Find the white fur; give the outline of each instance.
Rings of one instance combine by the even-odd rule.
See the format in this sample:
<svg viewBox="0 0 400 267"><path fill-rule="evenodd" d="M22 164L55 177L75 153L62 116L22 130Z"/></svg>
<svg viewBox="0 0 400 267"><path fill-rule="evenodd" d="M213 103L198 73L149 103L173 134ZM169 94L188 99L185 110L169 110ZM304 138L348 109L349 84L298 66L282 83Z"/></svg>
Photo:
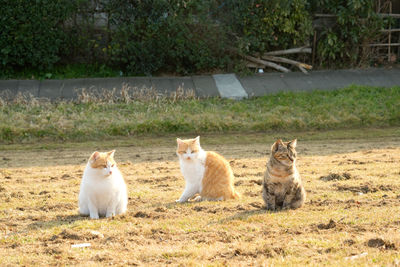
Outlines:
<svg viewBox="0 0 400 267"><path fill-rule="evenodd" d="M184 177L185 181L185 188L180 198L176 202L182 203L188 201L189 198L193 197L196 193L201 193L202 189L202 182L204 175L205 170L206 152L201 148L199 143L198 144L199 149L197 153L193 153L189 147L184 154L180 155L178 152L177 154L179 158L181 172ZM197 143L199 141L199 137L197 137ZM178 143L182 140L178 139Z"/></svg>
<svg viewBox="0 0 400 267"><path fill-rule="evenodd" d="M126 212L128 199L126 185L122 176L122 175L116 166L107 166L107 168L101 169L92 168L89 161L84 171L80 189L79 200L79 210L82 215L90 215L90 219L97 219L101 216L109 217Z"/></svg>

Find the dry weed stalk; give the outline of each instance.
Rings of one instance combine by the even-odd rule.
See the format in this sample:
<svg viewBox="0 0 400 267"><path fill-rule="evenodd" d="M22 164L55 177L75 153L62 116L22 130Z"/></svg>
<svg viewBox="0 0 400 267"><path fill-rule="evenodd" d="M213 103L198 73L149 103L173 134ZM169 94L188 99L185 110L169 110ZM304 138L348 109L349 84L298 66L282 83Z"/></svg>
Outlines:
<svg viewBox="0 0 400 267"><path fill-rule="evenodd" d="M152 87L148 88L144 87L140 88L136 87L132 87L124 83L120 91L115 88L111 90L102 89L100 90L95 87L76 89L76 98L73 100L59 99L52 101L46 98L38 98L28 92L13 94L11 91L7 90L0 92L0 106L12 105L18 104L33 107L47 103L61 103L72 102L77 104L96 103L108 104L123 103L129 104L135 101L154 103L159 103L165 101L170 101L175 102L183 100L197 99L194 89L189 89L187 90L180 86L174 91L161 93Z"/></svg>
<svg viewBox="0 0 400 267"><path fill-rule="evenodd" d="M23 105L31 107L38 107L41 101L36 97L29 92L19 92L15 95L10 91L9 90L5 90L0 93L0 106L13 105Z"/></svg>
<svg viewBox="0 0 400 267"><path fill-rule="evenodd" d="M195 93L194 89L185 90L181 85L175 90L177 91L160 93L152 87L149 88L145 87L140 88L136 87L132 87L124 83L120 91L113 87L112 91L103 89L99 90L96 88L88 88L90 89L82 88L77 91L77 97L76 102L79 103L126 103L128 104L134 101L149 102L153 102L170 101L175 102L181 100L197 99Z"/></svg>

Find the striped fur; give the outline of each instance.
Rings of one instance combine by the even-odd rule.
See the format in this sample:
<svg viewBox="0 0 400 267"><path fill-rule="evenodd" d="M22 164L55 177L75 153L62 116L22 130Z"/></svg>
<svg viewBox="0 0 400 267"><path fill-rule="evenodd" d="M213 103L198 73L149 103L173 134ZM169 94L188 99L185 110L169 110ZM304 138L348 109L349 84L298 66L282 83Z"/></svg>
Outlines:
<svg viewBox="0 0 400 267"><path fill-rule="evenodd" d="M268 210L295 209L302 206L306 198L306 193L304 188L298 171L295 166L297 154L295 148L297 143L296 139L289 142L284 142L280 139L273 144L271 151L271 157L267 164L267 168L264 176L263 185L263 198Z"/></svg>

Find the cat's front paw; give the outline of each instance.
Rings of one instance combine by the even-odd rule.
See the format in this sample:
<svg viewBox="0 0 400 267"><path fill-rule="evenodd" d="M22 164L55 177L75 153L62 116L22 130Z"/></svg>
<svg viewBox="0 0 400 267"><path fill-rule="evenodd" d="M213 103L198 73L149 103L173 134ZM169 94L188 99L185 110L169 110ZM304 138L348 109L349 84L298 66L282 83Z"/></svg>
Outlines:
<svg viewBox="0 0 400 267"><path fill-rule="evenodd" d="M106 214L106 218L109 218L115 216L115 213L111 212L107 212Z"/></svg>
<svg viewBox="0 0 400 267"><path fill-rule="evenodd" d="M179 199L175 200L176 203L184 203L186 201Z"/></svg>
<svg viewBox="0 0 400 267"><path fill-rule="evenodd" d="M90 215L90 218L93 219L99 219L99 215Z"/></svg>
<svg viewBox="0 0 400 267"><path fill-rule="evenodd" d="M276 211L276 209L275 205L268 204L267 206L266 204L266 209L272 211Z"/></svg>

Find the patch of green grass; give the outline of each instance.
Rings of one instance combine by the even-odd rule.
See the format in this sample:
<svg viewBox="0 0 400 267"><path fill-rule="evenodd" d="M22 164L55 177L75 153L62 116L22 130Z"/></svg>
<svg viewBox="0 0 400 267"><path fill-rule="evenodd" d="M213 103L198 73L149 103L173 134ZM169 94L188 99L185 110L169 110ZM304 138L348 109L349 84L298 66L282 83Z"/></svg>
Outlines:
<svg viewBox="0 0 400 267"><path fill-rule="evenodd" d="M321 91L290 93L282 93L239 101L218 98L204 99L196 99L190 98L179 100L164 99L137 100L122 102L107 103L103 102L76 103L70 102L22 104L14 103L4 103L0 105L0 142L7 143L26 141L49 140L59 140L82 141L127 136L135 136L175 134L175 135L213 133L242 132L266 132L309 131L373 127L377 128L396 126L400 126L400 87L385 88L358 86L352 86L341 90L326 92Z"/></svg>

